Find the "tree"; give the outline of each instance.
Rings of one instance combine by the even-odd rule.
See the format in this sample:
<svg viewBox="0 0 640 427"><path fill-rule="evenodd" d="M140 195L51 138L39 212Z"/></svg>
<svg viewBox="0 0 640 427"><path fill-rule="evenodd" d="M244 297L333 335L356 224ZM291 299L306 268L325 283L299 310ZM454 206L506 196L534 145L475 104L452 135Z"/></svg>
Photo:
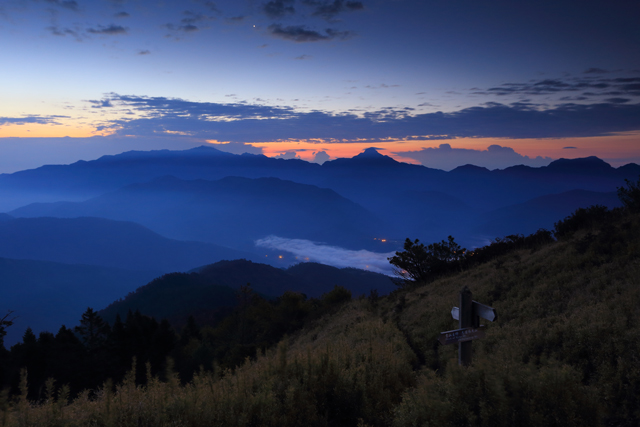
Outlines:
<svg viewBox="0 0 640 427"><path fill-rule="evenodd" d="M15 320L15 317L10 319L9 318L13 313L13 311L8 311L8 312L4 317L0 318L0 348L3 348L3 342L4 338L6 335L6 328L12 326L13 324L13 320Z"/></svg>
<svg viewBox="0 0 640 427"><path fill-rule="evenodd" d="M640 176L637 182L634 183L627 179L625 179L626 187L617 187L617 193L618 197L626 208L631 211L636 212L640 211Z"/></svg>
<svg viewBox="0 0 640 427"><path fill-rule="evenodd" d="M433 243L426 246L417 239L412 242L408 237L405 241L404 246L404 251L400 252L396 252L395 256L388 258L389 262L395 267L394 270L399 279L395 281L397 286L405 286L411 284L422 282L428 282L437 276L453 269L457 266L457 263L463 259L466 250L456 243L452 236L448 236L448 241L443 240L439 243Z"/></svg>
<svg viewBox="0 0 640 427"><path fill-rule="evenodd" d="M109 326L92 308L88 308L83 314L79 325L74 328L75 332L78 334L82 342L90 352L94 352L104 345L110 330Z"/></svg>

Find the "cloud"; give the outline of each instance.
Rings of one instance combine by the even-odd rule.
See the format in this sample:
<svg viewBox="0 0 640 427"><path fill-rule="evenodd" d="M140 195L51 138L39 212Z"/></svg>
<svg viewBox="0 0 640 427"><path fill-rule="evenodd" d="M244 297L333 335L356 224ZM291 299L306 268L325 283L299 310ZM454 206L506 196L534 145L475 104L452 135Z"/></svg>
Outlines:
<svg viewBox="0 0 640 427"><path fill-rule="evenodd" d="M108 26L99 26L99 28L87 28L87 32L94 34L115 35L123 34L127 34L127 28L119 25L112 24Z"/></svg>
<svg viewBox="0 0 640 427"><path fill-rule="evenodd" d="M65 118L70 118L67 116L56 115L50 116L45 116L33 115L31 116L23 117L19 118L9 117L0 117L0 126L7 125L13 125L36 124L60 124L56 119Z"/></svg>
<svg viewBox="0 0 640 427"><path fill-rule="evenodd" d="M568 147L563 147L563 149L577 149L577 147L573 146L566 146Z"/></svg>
<svg viewBox="0 0 640 427"><path fill-rule="evenodd" d="M627 103L631 101L631 99L627 98L623 98L616 97L612 98L605 99L606 103L607 102L619 104L623 103Z"/></svg>
<svg viewBox="0 0 640 427"><path fill-rule="evenodd" d="M297 150L289 150L274 156L275 158L286 159L300 159L300 158L297 153Z"/></svg>
<svg viewBox="0 0 640 427"><path fill-rule="evenodd" d="M532 158L518 154L511 147L503 147L499 145L490 145L487 150L481 150L452 148L450 144L442 144L436 148L423 148L418 151L395 152L394 154L418 160L421 164L428 167L446 170L450 170L462 165L470 164L491 169L503 169L507 167L520 164L535 167L547 166L553 159L546 157L540 157Z"/></svg>
<svg viewBox="0 0 640 427"><path fill-rule="evenodd" d="M384 83L381 84L376 86L377 85L368 85L364 86L365 88L370 89L384 89L394 87L400 87L400 85L396 84L389 85Z"/></svg>
<svg viewBox="0 0 640 427"><path fill-rule="evenodd" d="M70 10L77 11L78 9L78 3L74 0L45 0L47 3L52 4L56 6Z"/></svg>
<svg viewBox="0 0 640 427"><path fill-rule="evenodd" d="M263 12L269 17L273 19L281 18L287 14L295 14L295 8L292 6L294 2L293 0L273 0L268 2L263 5Z"/></svg>
<svg viewBox="0 0 640 427"><path fill-rule="evenodd" d="M194 24L200 22L207 21L211 19L210 17L203 14L190 11L184 11L183 14L185 16L181 21L181 23L186 24Z"/></svg>
<svg viewBox="0 0 640 427"><path fill-rule="evenodd" d="M387 258L392 257L396 252L383 253L379 253L362 250L355 251L301 239L288 239L275 236L270 236L256 241L255 246L260 247L288 252L299 258L340 268L353 267L393 276L393 267L389 263Z"/></svg>
<svg viewBox="0 0 640 427"><path fill-rule="evenodd" d="M69 28L60 28L56 26L52 26L45 28L50 31L52 35L58 36L62 36L63 37L69 35L73 37L78 41L82 40L82 38L78 32Z"/></svg>
<svg viewBox="0 0 640 427"><path fill-rule="evenodd" d="M218 13L218 14L222 13L220 9L218 7L215 2L211 1L204 1L203 4L209 9L214 12Z"/></svg>
<svg viewBox="0 0 640 427"><path fill-rule="evenodd" d="M138 55L148 55L152 53L150 51L145 49L146 50L140 50L138 51Z"/></svg>
<svg viewBox="0 0 640 427"><path fill-rule="evenodd" d="M437 112L418 114L410 110L389 108L357 115L352 113L332 113L321 111L297 111L293 107L261 105L244 103L206 103L159 97L123 96L112 93L109 97L114 104L118 103L138 112L138 118L115 120L108 125L118 133L125 135L162 135L166 130L188 132L200 138L239 142L258 142L283 140L318 139L326 142L379 141L394 139L424 140L463 137L522 138L553 138L603 136L629 131L640 131L640 104L625 103L565 104L544 110L524 105L509 105L491 103L447 113Z"/></svg>
<svg viewBox="0 0 640 427"><path fill-rule="evenodd" d="M353 33L346 31L340 31L329 28L325 30L324 34L317 31L308 29L302 25L297 25L284 27L279 24L273 24L268 27L270 34L276 37L297 42L313 42L330 40L335 39L346 39L353 35Z"/></svg>
<svg viewBox="0 0 640 427"><path fill-rule="evenodd" d="M331 157L325 152L327 151L320 151L315 153L314 152L314 157L312 161L314 163L322 164L327 161L331 159Z"/></svg>
<svg viewBox="0 0 640 427"><path fill-rule="evenodd" d="M189 10L183 12L183 17L178 24L168 23L163 26L171 31L178 31L187 33L199 31L201 28L200 23L209 21L215 19L215 18L198 12L194 12Z"/></svg>
<svg viewBox="0 0 640 427"><path fill-rule="evenodd" d="M599 68L595 68L589 68L583 72L585 73L583 74L604 74L609 73L609 71Z"/></svg>
<svg viewBox="0 0 640 427"><path fill-rule="evenodd" d="M119 18L125 18L130 17L130 14L124 11L122 11L115 14L114 17Z"/></svg>
<svg viewBox="0 0 640 427"><path fill-rule="evenodd" d="M640 78L636 77L629 77L607 78L601 76L606 71L600 72L592 71L588 74L594 74L598 77L574 77L563 79L546 79L522 83L505 83L499 86L483 89L473 88L471 94L487 96L485 95L506 96L513 95L540 96L557 95L574 92L579 92L584 96L628 95L635 96L640 96Z"/></svg>
<svg viewBox="0 0 640 427"><path fill-rule="evenodd" d="M302 3L309 5L314 6L316 10L311 14L314 16L319 16L327 20L332 20L339 14L343 12L362 10L364 9L364 4L359 1L351 1L339 0L329 1L307 0Z"/></svg>
<svg viewBox="0 0 640 427"><path fill-rule="evenodd" d="M93 103L92 108L109 108L113 107L113 104L112 104L110 99L106 98L102 100L88 100L87 102L91 103L92 105Z"/></svg>
<svg viewBox="0 0 640 427"><path fill-rule="evenodd" d="M294 58L296 60L307 60L313 58L311 57L313 56L304 54Z"/></svg>
<svg viewBox="0 0 640 427"><path fill-rule="evenodd" d="M198 31L199 29L196 25L192 24L175 25L170 23L165 25L165 29L166 28L172 31L179 31L187 33L192 32Z"/></svg>

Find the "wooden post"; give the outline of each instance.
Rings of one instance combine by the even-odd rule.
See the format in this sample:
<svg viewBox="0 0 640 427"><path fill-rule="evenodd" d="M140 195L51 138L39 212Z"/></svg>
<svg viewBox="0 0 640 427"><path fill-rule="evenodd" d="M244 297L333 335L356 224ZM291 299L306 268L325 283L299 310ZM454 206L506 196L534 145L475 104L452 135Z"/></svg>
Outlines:
<svg viewBox="0 0 640 427"><path fill-rule="evenodd" d="M473 307L472 296L471 292L466 285L460 292L459 297L459 328L462 329L477 326L478 321L475 318ZM459 342L459 365L463 366L467 366L471 365L472 355L472 341Z"/></svg>
<svg viewBox="0 0 640 427"><path fill-rule="evenodd" d="M466 285L460 292L459 297L459 303L460 307L452 307L451 314L453 319L459 321L459 329L449 331L441 332L438 341L444 345L457 343L459 346L459 363L462 367L471 365L472 357L472 340L483 338L485 335L485 327L479 324L480 316L491 322L497 320L497 313L494 308L472 300L471 292Z"/></svg>

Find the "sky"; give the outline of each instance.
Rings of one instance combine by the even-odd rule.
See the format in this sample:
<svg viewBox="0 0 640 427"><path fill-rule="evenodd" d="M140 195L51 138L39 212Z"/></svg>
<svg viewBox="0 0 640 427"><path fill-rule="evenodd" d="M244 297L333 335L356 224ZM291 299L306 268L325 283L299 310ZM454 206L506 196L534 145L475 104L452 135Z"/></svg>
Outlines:
<svg viewBox="0 0 640 427"><path fill-rule="evenodd" d="M415 0L1 0L0 5L0 37L2 41L0 108L0 174L50 164L65 164L130 150L184 149L207 144L232 153L244 152L319 162L356 155L369 146L398 160L446 170L469 163L494 169L519 164L541 167L555 159L597 156L617 167L640 159L640 2L636 0L597 1Z"/></svg>

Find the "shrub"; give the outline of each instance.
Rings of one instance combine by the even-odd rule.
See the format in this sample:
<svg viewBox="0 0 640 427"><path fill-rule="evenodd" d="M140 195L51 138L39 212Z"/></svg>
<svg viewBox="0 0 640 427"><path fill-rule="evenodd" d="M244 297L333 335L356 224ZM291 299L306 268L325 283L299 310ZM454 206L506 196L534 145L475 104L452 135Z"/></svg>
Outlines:
<svg viewBox="0 0 640 427"><path fill-rule="evenodd" d="M600 225L607 221L611 216L608 208L601 205L594 205L587 208L580 208L563 220L558 221L554 225L554 235L556 238L560 238L572 236L577 231L587 229L591 229L596 226Z"/></svg>
<svg viewBox="0 0 640 427"><path fill-rule="evenodd" d="M335 285L333 290L322 295L321 299L324 304L329 305L334 305L339 304L343 302L350 301L352 297L351 291L341 286Z"/></svg>
<svg viewBox="0 0 640 427"><path fill-rule="evenodd" d="M617 189L617 193L620 200L627 209L633 212L640 212L640 179L639 177L638 182L634 183L625 178L626 187L620 187Z"/></svg>

